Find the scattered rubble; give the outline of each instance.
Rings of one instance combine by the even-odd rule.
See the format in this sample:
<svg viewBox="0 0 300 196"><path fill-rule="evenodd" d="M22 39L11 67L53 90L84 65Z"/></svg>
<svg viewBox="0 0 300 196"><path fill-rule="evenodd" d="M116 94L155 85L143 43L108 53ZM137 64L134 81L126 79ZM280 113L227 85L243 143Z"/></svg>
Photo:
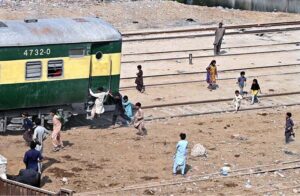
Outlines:
<svg viewBox="0 0 300 196"><path fill-rule="evenodd" d="M191 156L196 157L205 157L207 156L207 152L205 147L204 146L200 144L196 144L192 149L191 152Z"/></svg>
<svg viewBox="0 0 300 196"><path fill-rule="evenodd" d="M231 139L235 139L244 141L249 139L245 136L238 134L233 134L231 137Z"/></svg>

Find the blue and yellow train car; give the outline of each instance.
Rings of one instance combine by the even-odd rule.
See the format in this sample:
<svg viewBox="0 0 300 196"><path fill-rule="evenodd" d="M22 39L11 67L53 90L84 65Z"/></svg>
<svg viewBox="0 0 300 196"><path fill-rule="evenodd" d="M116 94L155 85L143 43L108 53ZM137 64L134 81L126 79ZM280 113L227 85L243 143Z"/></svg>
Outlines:
<svg viewBox="0 0 300 196"><path fill-rule="evenodd" d="M66 18L56 19L47 19L16 21L0 21L0 112L28 108L47 107L86 102L88 98L88 88L96 89L101 86L114 92L119 90L121 54L121 34L109 24L97 18L88 17L71 19Z"/></svg>

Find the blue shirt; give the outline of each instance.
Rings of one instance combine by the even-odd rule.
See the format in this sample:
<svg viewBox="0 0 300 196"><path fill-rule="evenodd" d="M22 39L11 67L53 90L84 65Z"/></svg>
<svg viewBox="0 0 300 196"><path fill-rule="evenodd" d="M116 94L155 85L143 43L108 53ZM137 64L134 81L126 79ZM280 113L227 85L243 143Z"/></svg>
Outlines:
<svg viewBox="0 0 300 196"><path fill-rule="evenodd" d="M242 76L238 78L238 82L240 86L244 86L246 81L246 77Z"/></svg>
<svg viewBox="0 0 300 196"><path fill-rule="evenodd" d="M23 129L24 127L25 131L29 131L27 130L32 129L33 125L32 121L28 118L25 118L23 121Z"/></svg>
<svg viewBox="0 0 300 196"><path fill-rule="evenodd" d="M31 169L37 171L38 171L38 160L42 160L43 158L40 152L34 149L31 149L26 152L23 160L26 166L26 169Z"/></svg>
<svg viewBox="0 0 300 196"><path fill-rule="evenodd" d="M125 113L128 117L132 118L133 116L133 112L132 103L128 101L126 102L124 102L124 99L122 103L125 110Z"/></svg>

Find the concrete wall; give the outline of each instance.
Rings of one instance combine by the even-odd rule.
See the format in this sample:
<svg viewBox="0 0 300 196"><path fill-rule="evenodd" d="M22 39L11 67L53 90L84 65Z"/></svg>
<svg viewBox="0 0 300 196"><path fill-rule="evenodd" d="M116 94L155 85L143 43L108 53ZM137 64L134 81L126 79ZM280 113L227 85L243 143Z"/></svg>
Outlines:
<svg viewBox="0 0 300 196"><path fill-rule="evenodd" d="M300 0L189 0L189 2L193 1L192 5L193 4L212 6L219 6L238 9L252 10L263 11L280 11L285 12L300 13Z"/></svg>

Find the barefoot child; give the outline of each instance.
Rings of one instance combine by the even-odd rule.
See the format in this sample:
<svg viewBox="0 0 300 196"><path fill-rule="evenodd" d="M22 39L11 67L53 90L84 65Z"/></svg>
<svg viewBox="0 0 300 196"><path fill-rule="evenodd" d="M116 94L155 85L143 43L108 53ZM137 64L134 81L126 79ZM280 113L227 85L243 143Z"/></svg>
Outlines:
<svg viewBox="0 0 300 196"><path fill-rule="evenodd" d="M240 108L241 102L243 98L237 89L235 92L235 99L234 97L233 102L235 106L235 112L238 112Z"/></svg>

